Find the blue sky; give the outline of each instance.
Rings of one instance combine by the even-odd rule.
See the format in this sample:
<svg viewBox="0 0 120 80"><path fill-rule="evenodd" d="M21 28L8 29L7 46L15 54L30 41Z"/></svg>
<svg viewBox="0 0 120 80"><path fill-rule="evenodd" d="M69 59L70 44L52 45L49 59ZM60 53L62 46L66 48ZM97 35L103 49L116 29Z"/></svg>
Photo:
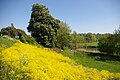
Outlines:
<svg viewBox="0 0 120 80"><path fill-rule="evenodd" d="M85 33L89 32L98 33L111 33L116 29L119 27L120 23L120 0L0 0L0 29L8 26L12 23L14 23L15 27L18 28L22 29L27 32L26 26L27 28L28 24L28 23L30 19L31 13L31 9L33 4L36 3L44 4L49 10L51 14L54 18L60 19L60 20L65 22L69 25L71 29L76 31L79 33Z"/></svg>

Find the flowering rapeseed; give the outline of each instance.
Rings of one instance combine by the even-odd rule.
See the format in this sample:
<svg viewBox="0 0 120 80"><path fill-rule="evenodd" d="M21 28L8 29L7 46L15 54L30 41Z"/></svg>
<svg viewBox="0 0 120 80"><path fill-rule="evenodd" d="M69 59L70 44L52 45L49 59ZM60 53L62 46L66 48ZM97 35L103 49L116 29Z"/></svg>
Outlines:
<svg viewBox="0 0 120 80"><path fill-rule="evenodd" d="M65 57L62 55L48 49L44 48L38 48L35 46L31 46L33 45L26 44L19 42L17 42L11 47L2 51L0 56L1 60L1 80L9 80L7 79L14 80L23 80L21 79L28 80L101 80L116 79L120 79L120 73L111 73L105 70L100 71L96 69L92 68L88 68L81 65L76 64L75 62L67 57Z"/></svg>

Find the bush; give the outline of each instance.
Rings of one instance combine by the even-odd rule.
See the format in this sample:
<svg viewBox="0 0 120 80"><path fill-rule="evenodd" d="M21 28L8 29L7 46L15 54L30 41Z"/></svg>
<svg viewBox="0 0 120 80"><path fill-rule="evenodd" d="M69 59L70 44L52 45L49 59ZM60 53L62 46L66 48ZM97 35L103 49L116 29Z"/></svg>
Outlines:
<svg viewBox="0 0 120 80"><path fill-rule="evenodd" d="M26 41L30 44L37 45L37 43L35 39L36 38L31 37L33 36L28 36Z"/></svg>

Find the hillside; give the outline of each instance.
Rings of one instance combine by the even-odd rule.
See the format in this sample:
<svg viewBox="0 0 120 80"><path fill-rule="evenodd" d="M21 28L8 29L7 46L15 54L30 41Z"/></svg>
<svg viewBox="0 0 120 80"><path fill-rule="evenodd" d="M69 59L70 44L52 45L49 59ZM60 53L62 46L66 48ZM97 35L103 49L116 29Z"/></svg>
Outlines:
<svg viewBox="0 0 120 80"><path fill-rule="evenodd" d="M33 45L26 44L19 42L17 42L11 47L7 49L1 51L0 55L1 59L1 64L0 62L1 66L0 70L3 73L0 73L1 75L0 80L6 80L10 79L15 80L51 80L105 80L116 79L116 80L120 79L120 73L111 73L105 70L100 71L96 69L92 68L88 68L81 65L79 65L72 60L67 57L65 57L62 55L45 48L38 48L35 46L31 46Z"/></svg>
<svg viewBox="0 0 120 80"><path fill-rule="evenodd" d="M3 36L2 38L0 35L0 51L6 48L8 48L14 44L15 42L16 44L16 40L7 36Z"/></svg>

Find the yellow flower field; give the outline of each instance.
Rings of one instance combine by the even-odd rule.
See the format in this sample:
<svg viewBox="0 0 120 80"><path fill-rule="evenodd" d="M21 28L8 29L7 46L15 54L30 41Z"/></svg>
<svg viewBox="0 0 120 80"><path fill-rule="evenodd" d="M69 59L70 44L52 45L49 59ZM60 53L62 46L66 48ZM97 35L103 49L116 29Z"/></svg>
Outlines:
<svg viewBox="0 0 120 80"><path fill-rule="evenodd" d="M115 80L113 79L119 80L120 78L120 73L111 73L105 70L100 71L96 69L92 68L88 68L81 65L79 65L72 60L67 57L65 57L62 55L48 49L44 48L38 48L35 46L31 46L33 45L26 44L19 42L17 42L11 47L2 51L0 54L0 58L1 60L0 62L1 66L0 71L1 69L1 75L0 80Z"/></svg>

